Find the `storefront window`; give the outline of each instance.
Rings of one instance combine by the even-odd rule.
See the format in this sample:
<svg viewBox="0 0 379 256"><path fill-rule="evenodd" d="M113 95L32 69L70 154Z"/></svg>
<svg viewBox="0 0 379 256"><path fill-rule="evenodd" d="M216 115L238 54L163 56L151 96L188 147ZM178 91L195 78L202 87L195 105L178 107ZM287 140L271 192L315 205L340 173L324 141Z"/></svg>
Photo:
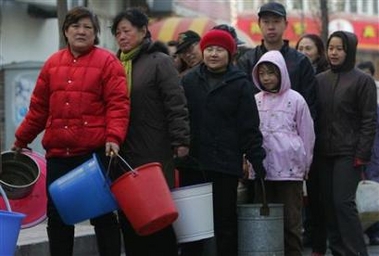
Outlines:
<svg viewBox="0 0 379 256"><path fill-rule="evenodd" d="M353 13L357 13L357 1L355 0L350 0L350 11Z"/></svg>
<svg viewBox="0 0 379 256"><path fill-rule="evenodd" d="M362 1L362 12L364 13L368 13L368 5L373 2L369 1Z"/></svg>
<svg viewBox="0 0 379 256"><path fill-rule="evenodd" d="M303 0L294 0L293 3L293 9L299 10L303 10Z"/></svg>

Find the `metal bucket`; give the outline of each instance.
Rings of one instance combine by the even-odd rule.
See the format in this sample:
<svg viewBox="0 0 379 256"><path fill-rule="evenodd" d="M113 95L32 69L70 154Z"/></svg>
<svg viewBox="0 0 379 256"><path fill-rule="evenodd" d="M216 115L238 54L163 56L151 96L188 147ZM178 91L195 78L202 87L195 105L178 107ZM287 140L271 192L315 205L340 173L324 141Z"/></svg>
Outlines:
<svg viewBox="0 0 379 256"><path fill-rule="evenodd" d="M2 171L0 174L0 183L2 186L9 199L19 199L27 197L31 192L35 184L38 180L41 172L39 164L36 159L34 159L33 153L28 151L23 151L19 153L12 151L6 151L1 153Z"/></svg>
<svg viewBox="0 0 379 256"><path fill-rule="evenodd" d="M261 215L262 204L241 204L237 206L238 222L238 256L284 256L284 235L283 212L283 204L268 204L269 209L269 213L267 216Z"/></svg>
<svg viewBox="0 0 379 256"><path fill-rule="evenodd" d="M9 203L13 210L13 211L25 214L26 216L22 221L21 228L29 228L37 225L45 220L47 216L46 215L47 196L46 185L46 161L45 157L41 154L35 151L23 150L23 153L26 154L32 158L37 162L40 169L40 175L37 181L33 186L32 190L29 195L25 197L17 199L9 199ZM5 208L6 204L4 197L0 197L0 207L1 209ZM0 180L0 186L2 183ZM0 178L1 180L1 173Z"/></svg>
<svg viewBox="0 0 379 256"><path fill-rule="evenodd" d="M260 186L262 190L262 204L241 204L237 206L238 224L238 256L284 256L284 239L283 204L267 204L265 182L263 178L262 178L257 181L260 181Z"/></svg>

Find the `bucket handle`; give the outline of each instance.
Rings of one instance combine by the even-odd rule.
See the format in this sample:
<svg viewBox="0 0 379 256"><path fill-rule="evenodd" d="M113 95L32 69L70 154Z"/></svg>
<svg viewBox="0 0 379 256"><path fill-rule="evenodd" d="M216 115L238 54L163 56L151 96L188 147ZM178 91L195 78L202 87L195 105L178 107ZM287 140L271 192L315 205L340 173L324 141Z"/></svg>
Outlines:
<svg viewBox="0 0 379 256"><path fill-rule="evenodd" d="M260 209L260 215L263 216L269 216L270 214L270 210L267 203L267 199L265 186L264 179L262 178L260 178L260 183L262 190L263 200L263 204L261 208Z"/></svg>
<svg viewBox="0 0 379 256"><path fill-rule="evenodd" d="M6 194L1 185L0 183L0 191L1 195L3 198L5 202L6 207L9 212L12 212L10 204Z"/></svg>
<svg viewBox="0 0 379 256"><path fill-rule="evenodd" d="M23 153L24 152L33 152L32 148L28 147L23 147L25 148L21 148L18 150L10 150L14 152L15 152L14 157L14 159L16 159L18 155Z"/></svg>
<svg viewBox="0 0 379 256"><path fill-rule="evenodd" d="M109 164L108 162L107 175L109 176L111 164L113 159L116 157L120 159L130 170L133 174L134 175L138 175L138 172L133 169L127 162L124 158L123 158L117 153L112 152L111 154Z"/></svg>

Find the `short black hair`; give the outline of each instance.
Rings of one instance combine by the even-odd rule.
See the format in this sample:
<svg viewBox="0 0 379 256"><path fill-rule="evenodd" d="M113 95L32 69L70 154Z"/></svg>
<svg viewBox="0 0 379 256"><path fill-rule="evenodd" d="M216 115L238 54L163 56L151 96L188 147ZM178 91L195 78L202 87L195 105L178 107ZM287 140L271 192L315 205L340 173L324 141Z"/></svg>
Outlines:
<svg viewBox="0 0 379 256"><path fill-rule="evenodd" d="M362 69L368 69L373 77L375 73L375 68L373 62L371 61L362 61L364 62L360 62L357 66L357 68Z"/></svg>
<svg viewBox="0 0 379 256"><path fill-rule="evenodd" d="M170 46L178 46L179 42L178 44L178 41L174 40L171 40L167 42L167 45Z"/></svg>
<svg viewBox="0 0 379 256"><path fill-rule="evenodd" d="M116 36L117 27L120 22L124 19L128 20L132 25L133 26L139 29L141 29L145 27L147 32L145 38L150 38L151 37L151 33L148 29L148 25L149 21L148 17L142 9L143 8L133 7L125 10L117 14L115 18L113 20L111 27L111 33Z"/></svg>
<svg viewBox="0 0 379 256"><path fill-rule="evenodd" d="M87 8L82 6L78 6L73 8L66 14L62 27L62 33L67 44L68 40L65 34L66 31L69 27L71 25L78 22L80 19L85 18L89 18L91 21L94 27L95 39L94 43L95 45L99 44L99 40L98 35L100 32L100 24L97 16L91 11Z"/></svg>

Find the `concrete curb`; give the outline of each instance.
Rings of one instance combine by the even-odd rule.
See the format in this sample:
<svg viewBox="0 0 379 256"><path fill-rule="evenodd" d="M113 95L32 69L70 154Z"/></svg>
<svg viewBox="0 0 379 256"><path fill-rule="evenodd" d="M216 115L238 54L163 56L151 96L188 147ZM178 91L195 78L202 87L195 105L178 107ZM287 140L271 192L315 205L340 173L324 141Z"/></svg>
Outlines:
<svg viewBox="0 0 379 256"><path fill-rule="evenodd" d="M75 237L74 248L74 256L91 256L98 255L95 235L87 235L85 236ZM48 242L46 241L44 242L27 244L18 246L16 251L15 256L45 256L49 255L49 249Z"/></svg>
<svg viewBox="0 0 379 256"><path fill-rule="evenodd" d="M42 256L49 255L49 251L48 240L46 230L46 223L44 222L33 227L20 230L15 256ZM98 254L97 249L96 237L94 233L93 226L88 223L90 222L84 222L76 225L75 226L74 256L92 256Z"/></svg>
<svg viewBox="0 0 379 256"><path fill-rule="evenodd" d="M30 228L22 229L20 232L15 255L13 256L48 256L49 254L48 241L46 231L46 223L44 222L42 223ZM98 255L96 239L93 228L88 222L83 222L75 225L75 229L74 256L93 256ZM374 256L379 256L379 246L368 246L369 255ZM311 252L310 248L305 248L303 252L303 256L310 256ZM204 254L207 256L211 256L215 255L211 248ZM209 241L210 244L214 243L214 239ZM329 252L325 255L329 256L331 255ZM121 249L123 253L123 245ZM125 256L125 253L120 254ZM214 245L210 245L210 248Z"/></svg>

